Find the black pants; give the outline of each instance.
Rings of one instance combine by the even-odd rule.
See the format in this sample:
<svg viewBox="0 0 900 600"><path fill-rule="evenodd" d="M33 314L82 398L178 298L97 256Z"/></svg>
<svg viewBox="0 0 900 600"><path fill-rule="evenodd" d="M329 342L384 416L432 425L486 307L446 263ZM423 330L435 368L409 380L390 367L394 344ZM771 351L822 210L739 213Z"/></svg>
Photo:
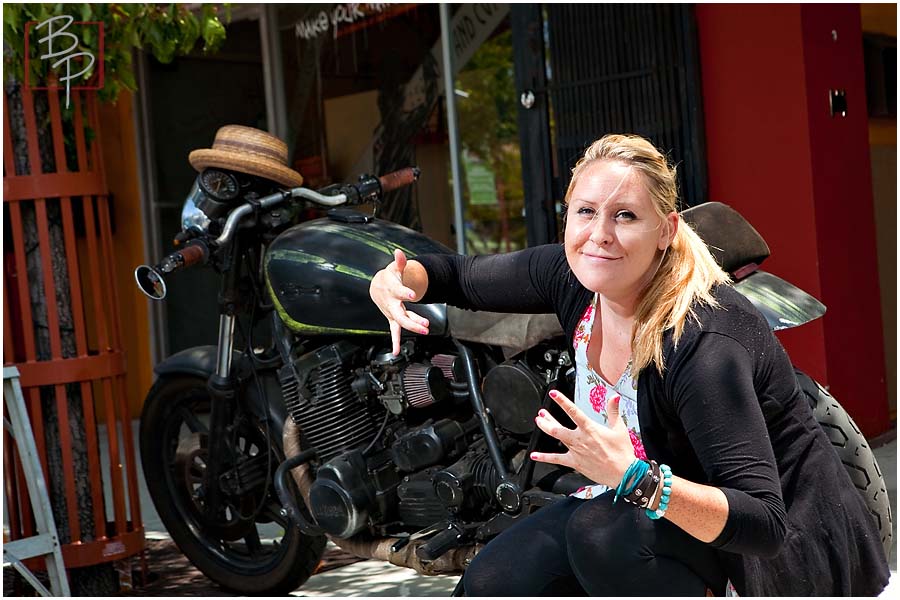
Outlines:
<svg viewBox="0 0 900 600"><path fill-rule="evenodd" d="M651 521L642 510L620 500L614 506L611 492L590 500L568 498L538 511L499 535L480 552L464 574L466 596L569 596L578 595L607 596L705 596L708 587L718 596L724 593L726 577L719 564L716 551L665 519Z"/></svg>

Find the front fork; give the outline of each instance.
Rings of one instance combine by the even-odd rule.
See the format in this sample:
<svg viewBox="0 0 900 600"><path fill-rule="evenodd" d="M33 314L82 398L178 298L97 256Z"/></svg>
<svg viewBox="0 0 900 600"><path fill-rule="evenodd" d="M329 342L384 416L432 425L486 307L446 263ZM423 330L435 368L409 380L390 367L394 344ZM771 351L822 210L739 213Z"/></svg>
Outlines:
<svg viewBox="0 0 900 600"><path fill-rule="evenodd" d="M230 430L233 422L236 380L231 375L234 323L235 315L224 314L220 316L216 372L209 377L207 386L211 399L205 494L205 506L207 517L215 521L221 502L221 487L219 483L222 474L227 468L232 451L229 444Z"/></svg>
<svg viewBox="0 0 900 600"><path fill-rule="evenodd" d="M220 483L221 477L234 463L234 451L230 442L233 436L234 417L238 382L232 371L232 362L237 300L237 284L241 265L240 252L234 251L231 258L230 267L225 273L219 300L220 312L216 367L216 371L208 379L207 388L211 398L205 490L205 514L211 522L216 522L221 512L223 493Z"/></svg>

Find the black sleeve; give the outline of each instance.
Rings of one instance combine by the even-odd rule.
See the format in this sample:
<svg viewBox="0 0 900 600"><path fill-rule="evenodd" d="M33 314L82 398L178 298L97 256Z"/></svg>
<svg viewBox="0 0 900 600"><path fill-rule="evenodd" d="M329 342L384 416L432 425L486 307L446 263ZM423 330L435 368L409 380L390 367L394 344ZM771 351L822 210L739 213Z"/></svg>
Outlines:
<svg viewBox="0 0 900 600"><path fill-rule="evenodd" d="M428 275L428 288L420 303L434 303L441 302L467 309L501 312L535 313L553 313L561 296L568 267L562 246L553 244L534 247L506 254L470 256L447 254L421 255L413 258L424 266Z"/></svg>
<svg viewBox="0 0 900 600"><path fill-rule="evenodd" d="M728 501L729 511L724 530L710 545L728 552L765 556L772 556L778 552L786 534L786 510L782 497L779 475L767 427L755 392L753 361L747 349L733 338L717 333L701 333L692 354L676 366L669 378L676 411L710 484L722 490Z"/></svg>

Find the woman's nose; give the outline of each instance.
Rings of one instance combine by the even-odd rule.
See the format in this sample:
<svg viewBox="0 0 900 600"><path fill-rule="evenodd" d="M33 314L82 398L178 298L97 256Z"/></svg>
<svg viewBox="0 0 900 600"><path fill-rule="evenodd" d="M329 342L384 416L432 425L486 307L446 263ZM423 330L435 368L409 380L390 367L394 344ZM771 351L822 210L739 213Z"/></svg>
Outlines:
<svg viewBox="0 0 900 600"><path fill-rule="evenodd" d="M607 224L604 223L604 219L598 218L592 221L588 226L590 230L589 240L599 246L605 245L611 242L613 238L613 228Z"/></svg>

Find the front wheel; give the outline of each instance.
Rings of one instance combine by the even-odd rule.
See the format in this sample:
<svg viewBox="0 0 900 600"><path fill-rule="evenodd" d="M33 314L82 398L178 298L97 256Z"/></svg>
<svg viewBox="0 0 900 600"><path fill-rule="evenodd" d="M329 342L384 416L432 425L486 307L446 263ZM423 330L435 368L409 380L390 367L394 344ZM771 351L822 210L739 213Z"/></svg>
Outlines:
<svg viewBox="0 0 900 600"><path fill-rule="evenodd" d="M223 587L245 595L283 595L296 589L308 579L319 562L326 543L324 536L312 537L305 535L283 515L272 484L272 474L283 458L278 444L268 442L264 427L251 415L239 414L229 442L233 457L220 480L222 501L214 518L203 502L207 493L205 471L208 458L210 399L205 380L187 375L161 377L149 392L142 411L140 431L141 460L147 486L157 512L178 547L201 572Z"/></svg>

